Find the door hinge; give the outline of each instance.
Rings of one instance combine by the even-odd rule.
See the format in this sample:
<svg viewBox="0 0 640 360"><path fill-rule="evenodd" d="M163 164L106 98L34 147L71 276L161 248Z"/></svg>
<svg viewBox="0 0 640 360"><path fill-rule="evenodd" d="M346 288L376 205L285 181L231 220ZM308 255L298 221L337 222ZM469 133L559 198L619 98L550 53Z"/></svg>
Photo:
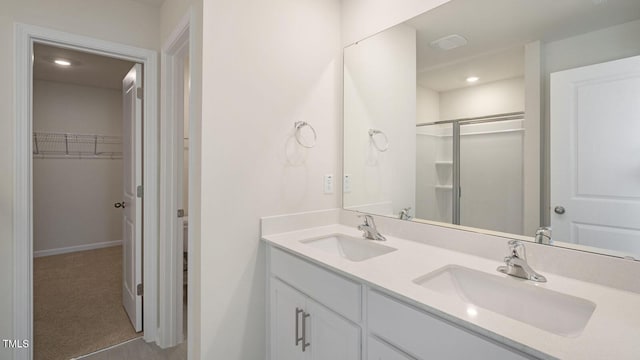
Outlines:
<svg viewBox="0 0 640 360"><path fill-rule="evenodd" d="M137 188L137 197L139 198L143 198L143 185L138 185Z"/></svg>
<svg viewBox="0 0 640 360"><path fill-rule="evenodd" d="M184 217L184 209L178 209L177 212L177 217L180 218Z"/></svg>
<svg viewBox="0 0 640 360"><path fill-rule="evenodd" d="M143 89L142 87L138 87L136 91L137 95L137 98L141 100L143 100Z"/></svg>
<svg viewBox="0 0 640 360"><path fill-rule="evenodd" d="M143 296L143 284L138 284L136 288L136 292L138 296Z"/></svg>

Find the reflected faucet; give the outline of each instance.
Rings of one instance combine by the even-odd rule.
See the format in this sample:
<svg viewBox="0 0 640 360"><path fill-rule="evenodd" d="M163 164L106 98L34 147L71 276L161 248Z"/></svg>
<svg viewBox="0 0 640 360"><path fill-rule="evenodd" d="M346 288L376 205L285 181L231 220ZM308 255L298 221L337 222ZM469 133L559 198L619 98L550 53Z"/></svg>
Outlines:
<svg viewBox="0 0 640 360"><path fill-rule="evenodd" d="M386 239L377 229L374 220L372 216L367 214L362 215L357 216L364 219L364 224L358 225L358 229L364 232L363 235L366 239L381 241L386 241Z"/></svg>
<svg viewBox="0 0 640 360"><path fill-rule="evenodd" d="M401 210L399 214L399 219L404 220L411 220L412 218L412 217L409 213L411 209L411 207L406 207Z"/></svg>
<svg viewBox="0 0 640 360"><path fill-rule="evenodd" d="M520 241L516 240L512 240L508 242L509 250L509 255L503 259L507 265L498 267L497 270L508 275L538 282L547 282L546 278L533 270L528 264L526 260L526 252L524 244Z"/></svg>
<svg viewBox="0 0 640 360"><path fill-rule="evenodd" d="M541 227L536 230L535 237L535 242L537 243L544 244L548 244L546 245L552 244L552 232L551 227Z"/></svg>

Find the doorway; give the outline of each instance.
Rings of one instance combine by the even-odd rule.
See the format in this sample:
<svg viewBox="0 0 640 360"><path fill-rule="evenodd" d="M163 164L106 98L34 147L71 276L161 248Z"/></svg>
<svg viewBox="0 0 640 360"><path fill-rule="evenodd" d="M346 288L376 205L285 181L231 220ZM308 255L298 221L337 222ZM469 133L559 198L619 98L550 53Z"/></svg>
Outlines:
<svg viewBox="0 0 640 360"><path fill-rule="evenodd" d="M189 221L190 209L193 203L190 198L193 168L193 152L191 147L193 134L191 123L192 116L190 91L192 54L190 25L192 15L187 13L163 47L162 56L163 94L163 115L161 119L162 136L161 191L161 208L160 257L161 261L159 290L161 299L158 345L164 348L175 346L188 340L188 330L193 326L192 315L192 288L193 265L189 258L193 240L193 223Z"/></svg>
<svg viewBox="0 0 640 360"><path fill-rule="evenodd" d="M33 206L33 154L34 150L33 129L33 76L32 61L34 45L39 44L49 45L139 63L144 66L143 72L146 86L140 89L145 100L142 111L144 115L141 126L145 138L150 140L144 142L143 172L146 174L139 194L145 193L143 208L145 229L142 240L145 250L142 256L144 265L143 278L144 289L146 293L142 300L145 308L144 325L144 340L149 341L156 341L157 319L157 240L158 225L157 198L158 167L156 166L158 141L155 141L158 130L156 122L157 110L156 88L157 80L157 54L152 51L38 27L21 24L16 24L16 31L16 129L15 160L16 168L14 212L15 216L14 229L14 272L15 276L14 303L14 335L33 344L33 264L34 239ZM16 353L16 359L33 359L33 348Z"/></svg>
<svg viewBox="0 0 640 360"><path fill-rule="evenodd" d="M66 359L93 352L139 336L140 325L133 327L123 305L123 266L124 249L128 243L123 235L123 204L122 199L124 179L123 158L123 128L130 121L123 114L123 80L134 66L133 62L37 43L33 47L33 164L34 328L34 359Z"/></svg>

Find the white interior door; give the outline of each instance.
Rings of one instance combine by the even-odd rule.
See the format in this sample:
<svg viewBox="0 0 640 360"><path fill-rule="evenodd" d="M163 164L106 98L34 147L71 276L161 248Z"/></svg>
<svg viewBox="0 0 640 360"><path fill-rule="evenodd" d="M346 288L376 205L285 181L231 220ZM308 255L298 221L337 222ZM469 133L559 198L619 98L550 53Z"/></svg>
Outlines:
<svg viewBox="0 0 640 360"><path fill-rule="evenodd" d="M559 72L551 74L551 101L550 105L551 123L551 223L555 240L599 247L634 254L640 254L640 170L640 56L618 60Z"/></svg>
<svg viewBox="0 0 640 360"><path fill-rule="evenodd" d="M138 186L142 184L142 101L138 95L138 90L142 83L142 66L136 63L123 80L123 129L124 203L125 204L123 222L123 305L137 333L142 330L142 295L137 286L142 284L142 198L138 196Z"/></svg>

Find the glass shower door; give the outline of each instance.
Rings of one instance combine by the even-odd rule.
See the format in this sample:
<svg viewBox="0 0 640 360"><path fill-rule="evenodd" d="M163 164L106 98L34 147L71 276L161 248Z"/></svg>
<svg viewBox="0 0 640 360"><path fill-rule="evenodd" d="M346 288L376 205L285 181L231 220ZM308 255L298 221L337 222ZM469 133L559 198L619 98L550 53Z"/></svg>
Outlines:
<svg viewBox="0 0 640 360"><path fill-rule="evenodd" d="M523 186L523 171L524 131L522 118L512 120L475 123L460 123L460 130L460 225L518 234L523 234Z"/></svg>

